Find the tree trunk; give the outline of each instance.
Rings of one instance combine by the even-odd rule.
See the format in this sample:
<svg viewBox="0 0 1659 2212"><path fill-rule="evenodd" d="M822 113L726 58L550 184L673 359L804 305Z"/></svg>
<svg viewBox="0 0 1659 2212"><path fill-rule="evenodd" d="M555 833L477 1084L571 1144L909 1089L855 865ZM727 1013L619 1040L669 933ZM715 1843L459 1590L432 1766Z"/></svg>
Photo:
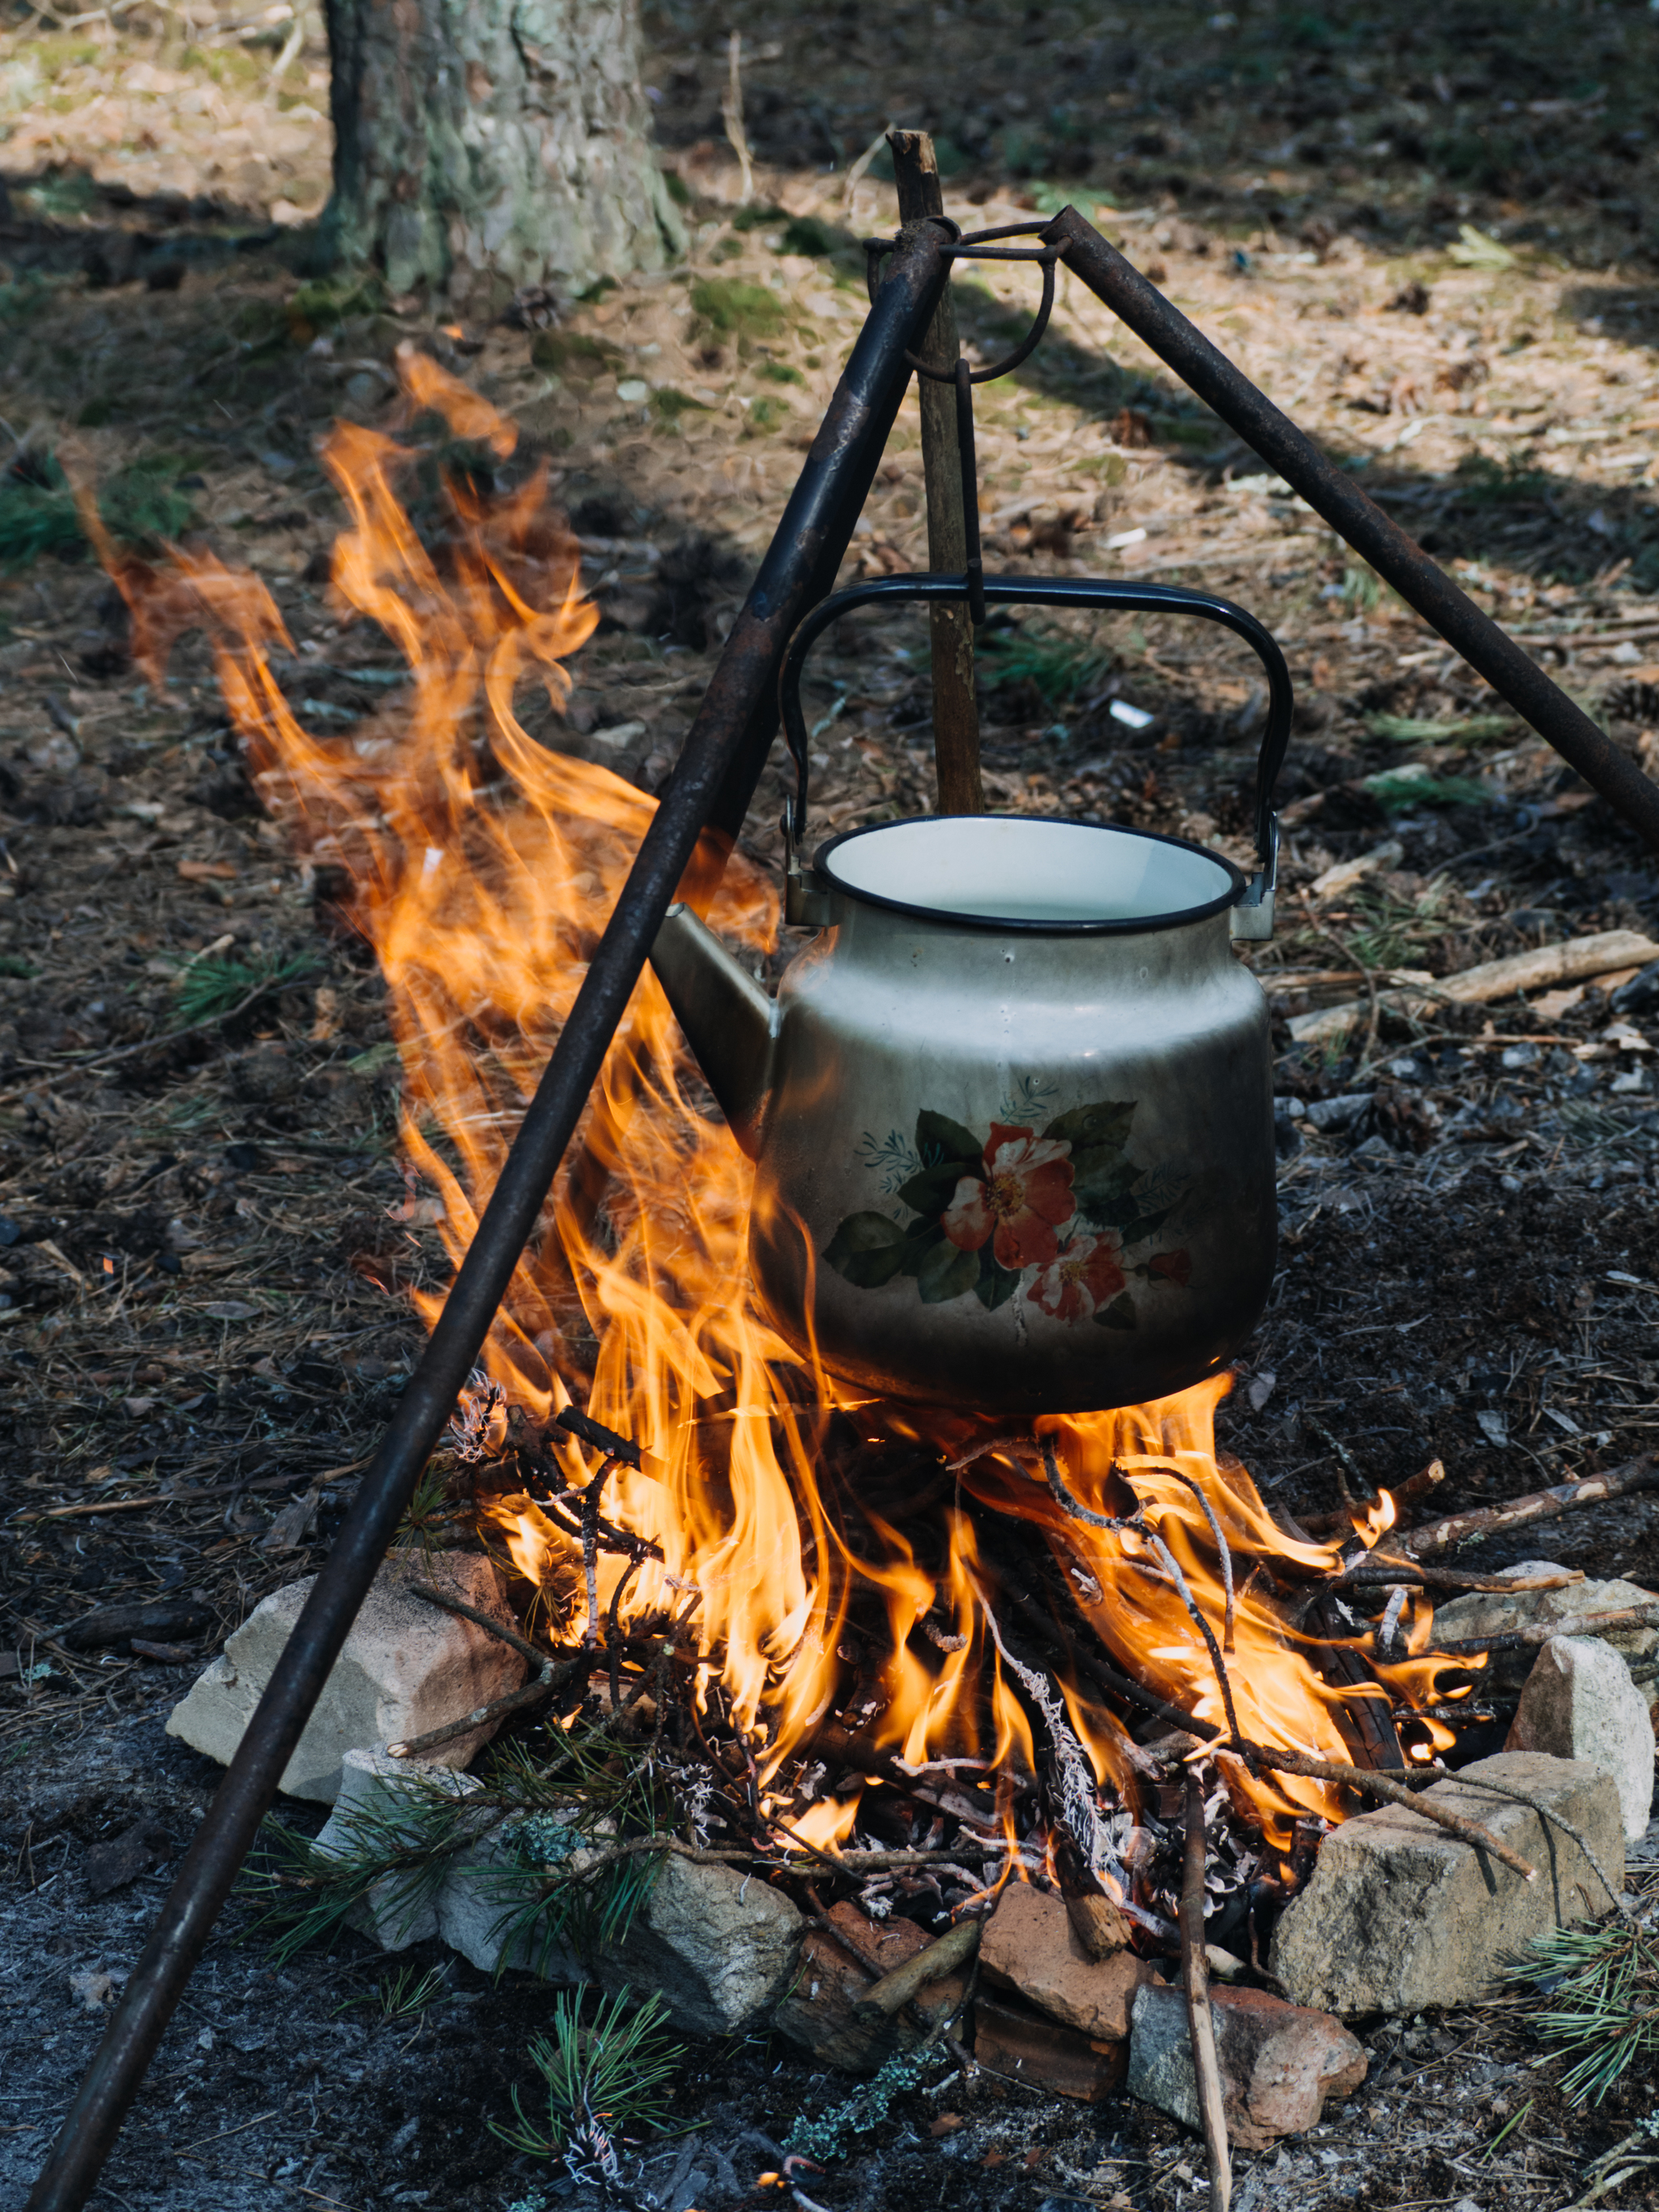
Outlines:
<svg viewBox="0 0 1659 2212"><path fill-rule="evenodd" d="M637 268L659 266L684 246L684 233L650 145L648 110L641 85L637 0L326 0L335 133L334 191L324 222L325 243L343 263L380 267L394 294L424 286L473 313L495 313L524 287L542 285L566 296Z"/></svg>

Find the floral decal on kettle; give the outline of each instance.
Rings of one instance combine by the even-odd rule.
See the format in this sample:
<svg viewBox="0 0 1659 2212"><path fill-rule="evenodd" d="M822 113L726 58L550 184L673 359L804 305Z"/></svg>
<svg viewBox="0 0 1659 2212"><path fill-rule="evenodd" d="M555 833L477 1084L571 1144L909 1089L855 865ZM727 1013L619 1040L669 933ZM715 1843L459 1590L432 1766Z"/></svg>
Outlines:
<svg viewBox="0 0 1659 2212"><path fill-rule="evenodd" d="M994 1121L986 1138L929 1109L917 1115L914 1156L892 1139L885 1147L866 1147L870 1165L904 1152L910 1170L894 1194L915 1218L904 1224L875 1211L855 1212L842 1221L823 1255L850 1284L873 1290L902 1276L915 1277L923 1303L941 1303L970 1292L994 1311L1021 1289L1039 1311L1070 1325L1085 1320L1114 1328L1134 1328L1138 1319L1129 1279L1188 1285L1191 1262L1185 1249L1158 1251L1137 1261L1130 1254L1155 1239L1173 1210L1174 1198L1147 1189L1152 1179L1126 1157L1135 1101L1078 1106L1043 1127Z"/></svg>

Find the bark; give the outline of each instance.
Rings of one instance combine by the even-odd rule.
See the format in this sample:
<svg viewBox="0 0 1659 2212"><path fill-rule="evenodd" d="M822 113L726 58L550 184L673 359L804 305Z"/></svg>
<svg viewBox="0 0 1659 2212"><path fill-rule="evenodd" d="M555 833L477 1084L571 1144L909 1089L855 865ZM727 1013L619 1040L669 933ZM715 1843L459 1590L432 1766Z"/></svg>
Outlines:
<svg viewBox="0 0 1659 2212"><path fill-rule="evenodd" d="M641 83L637 0L326 0L336 143L333 194L325 220L325 243L343 264L379 267L394 294L424 286L475 313L497 312L516 291L539 285L568 297L606 277L658 266L684 249L684 235L650 145L648 110Z"/></svg>

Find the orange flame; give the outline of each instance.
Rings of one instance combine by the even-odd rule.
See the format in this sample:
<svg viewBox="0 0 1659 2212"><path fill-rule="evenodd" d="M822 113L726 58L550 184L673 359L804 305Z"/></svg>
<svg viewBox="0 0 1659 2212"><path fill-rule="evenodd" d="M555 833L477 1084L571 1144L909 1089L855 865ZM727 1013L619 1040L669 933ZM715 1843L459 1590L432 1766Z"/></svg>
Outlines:
<svg viewBox="0 0 1659 2212"><path fill-rule="evenodd" d="M747 1295L744 1244L751 1170L708 1102L657 983L641 980L559 1182L518 1268L483 1356L489 1377L538 1425L571 1401L641 1446L645 1464L607 1477L605 1516L661 1551L641 1564L600 1553L596 1599L625 1624L676 1614L753 1753L763 1793L830 1711L912 1770L947 1759L1030 1774L1036 1762L1031 1722L986 1617L998 1572L981 1554L985 1510L1030 1522L1110 1662L1199 1720L1227 1725L1219 1677L1206 1639L1147 1539L1079 1522L1017 1453L969 1458L976 1423L860 1403L855 1424L869 1460L922 1468L920 1492L871 1480L851 1511L831 1476L833 1414L848 1426L853 1404L775 1334ZM342 422L320 451L352 520L333 554L333 589L342 610L376 623L408 662L410 689L343 738L313 736L293 715L271 664L292 646L275 602L255 577L181 550L159 574L100 548L133 607L140 649L157 664L183 627L206 623L224 694L269 807L313 861L343 863L386 982L404 1081L402 1136L409 1161L440 1195L443 1242L459 1262L650 817L654 801L605 769L538 744L515 712L521 688L539 683L556 710L569 696L565 663L598 620L580 591L575 543L548 509L544 470L501 494L449 480L442 550L423 544L398 489L415 456L392 436ZM1228 1680L1244 1735L1345 1758L1337 1700L1251 1571L1310 1580L1330 1568L1334 1549L1287 1538L1237 1462L1218 1460L1212 1431L1225 1377L1146 1407L1044 1422L1078 1500L1095 1513L1133 1511L1126 1482L1218 1635L1224 1610L1217 1547L1194 1483L1223 1528L1237 1586ZM572 1644L592 1630L580 1547L528 1496L496 1498L489 1516L515 1566L545 1594L550 1633ZM1123 1725L1060 1652L1064 1712L1101 1781L1137 1806L1145 1761ZM398 359L407 403L506 459L514 425L409 347ZM1281 1844L1297 1813L1342 1818L1340 1794L1317 1782L1255 1777L1228 1762L1235 1802ZM754 954L773 943L779 912L772 889L736 854L709 904L712 924ZM763 1808L823 1849L850 1833L858 1795L811 1802L763 1796ZM1431 1688L1434 1664L1414 1656L1380 1673L1392 1692ZM567 1439L556 1446L573 1489L593 1479L585 1451Z"/></svg>

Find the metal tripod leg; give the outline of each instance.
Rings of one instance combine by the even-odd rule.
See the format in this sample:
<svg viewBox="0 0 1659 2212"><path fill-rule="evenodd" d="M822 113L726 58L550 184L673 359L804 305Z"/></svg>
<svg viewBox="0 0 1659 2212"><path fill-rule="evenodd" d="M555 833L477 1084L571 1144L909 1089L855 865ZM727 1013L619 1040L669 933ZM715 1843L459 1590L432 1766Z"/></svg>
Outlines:
<svg viewBox="0 0 1659 2212"><path fill-rule="evenodd" d="M1659 787L1648 778L1507 634L1480 610L1438 566L1177 309L1079 215L1068 207L1042 233L1046 243L1060 246L1062 262L1310 505L1541 736L1595 789L1650 847L1659 851Z"/></svg>

